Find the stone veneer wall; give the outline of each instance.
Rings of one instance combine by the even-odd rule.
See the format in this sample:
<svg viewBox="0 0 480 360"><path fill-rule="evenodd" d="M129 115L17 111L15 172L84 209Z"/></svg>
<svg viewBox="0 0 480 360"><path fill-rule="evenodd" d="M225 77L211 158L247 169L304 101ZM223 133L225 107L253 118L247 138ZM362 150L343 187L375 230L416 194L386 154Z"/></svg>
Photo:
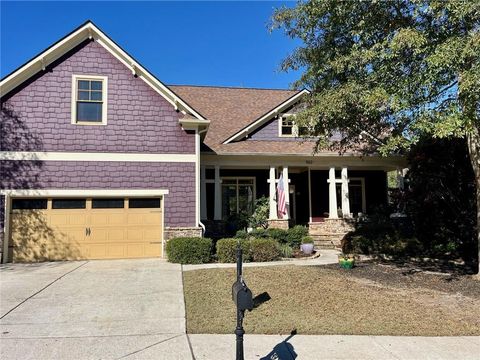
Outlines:
<svg viewBox="0 0 480 360"><path fill-rule="evenodd" d="M202 228L198 227L166 227L164 230L164 239L167 241L173 238L180 237L201 237L202 235Z"/></svg>
<svg viewBox="0 0 480 360"><path fill-rule="evenodd" d="M317 246L324 247L328 247L330 246L340 248L342 241L347 234L355 229L355 219L342 219L344 218L334 219L326 218L322 221L309 223L309 235L314 238L315 244Z"/></svg>
<svg viewBox="0 0 480 360"><path fill-rule="evenodd" d="M285 219L272 219L268 220L268 227L271 228L276 228L281 229L288 230L289 226L289 220Z"/></svg>

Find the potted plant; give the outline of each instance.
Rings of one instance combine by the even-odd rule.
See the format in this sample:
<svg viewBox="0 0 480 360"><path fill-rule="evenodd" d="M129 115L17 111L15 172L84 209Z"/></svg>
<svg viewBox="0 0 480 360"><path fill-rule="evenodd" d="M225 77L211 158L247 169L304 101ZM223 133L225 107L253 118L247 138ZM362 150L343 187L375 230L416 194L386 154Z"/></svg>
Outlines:
<svg viewBox="0 0 480 360"><path fill-rule="evenodd" d="M300 246L301 251L307 255L312 254L314 247L314 241L310 236L306 236L302 238L302 243Z"/></svg>
<svg viewBox="0 0 480 360"><path fill-rule="evenodd" d="M342 254L338 256L338 260L341 267L345 269L351 269L353 268L355 263L355 259L354 255L352 255Z"/></svg>

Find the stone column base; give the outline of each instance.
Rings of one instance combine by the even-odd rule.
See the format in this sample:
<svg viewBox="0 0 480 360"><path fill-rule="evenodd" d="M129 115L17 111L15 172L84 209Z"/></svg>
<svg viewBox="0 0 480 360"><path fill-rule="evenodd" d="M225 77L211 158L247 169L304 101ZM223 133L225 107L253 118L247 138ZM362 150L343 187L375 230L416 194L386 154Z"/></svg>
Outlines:
<svg viewBox="0 0 480 360"><path fill-rule="evenodd" d="M322 221L318 222L309 223L309 234L314 240L316 246L321 247L327 247L332 246L338 248L340 248L343 240L348 233L355 230L355 220L353 219L340 218L336 219L326 218Z"/></svg>
<svg viewBox="0 0 480 360"><path fill-rule="evenodd" d="M272 219L268 220L268 227L271 228L275 228L279 229L288 230L289 226L289 220L287 219Z"/></svg>
<svg viewBox="0 0 480 360"><path fill-rule="evenodd" d="M198 227L165 227L164 232L164 239L167 240L178 237L201 237L202 235L202 228Z"/></svg>

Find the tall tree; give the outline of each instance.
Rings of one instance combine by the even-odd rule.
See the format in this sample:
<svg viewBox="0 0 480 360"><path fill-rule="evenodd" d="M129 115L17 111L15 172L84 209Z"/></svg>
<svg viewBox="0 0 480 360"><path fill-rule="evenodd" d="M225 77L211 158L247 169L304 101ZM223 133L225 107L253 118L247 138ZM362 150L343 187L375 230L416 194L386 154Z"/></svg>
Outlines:
<svg viewBox="0 0 480 360"><path fill-rule="evenodd" d="M475 174L477 191L477 232L480 227L480 18L480 0L408 0L374 1L311 0L298 2L294 8L283 7L276 10L272 18L272 29L283 29L289 37L301 40L301 45L281 63L284 71L302 69L302 75L294 86L312 89L309 105L298 117L297 121L308 128L313 135L320 135L317 147L333 146L328 142L329 134L339 130L345 137L333 145L341 150L350 147L363 147L367 138L373 139L382 155L405 151L422 136L443 137L466 137L472 166ZM478 237L480 258L480 231Z"/></svg>

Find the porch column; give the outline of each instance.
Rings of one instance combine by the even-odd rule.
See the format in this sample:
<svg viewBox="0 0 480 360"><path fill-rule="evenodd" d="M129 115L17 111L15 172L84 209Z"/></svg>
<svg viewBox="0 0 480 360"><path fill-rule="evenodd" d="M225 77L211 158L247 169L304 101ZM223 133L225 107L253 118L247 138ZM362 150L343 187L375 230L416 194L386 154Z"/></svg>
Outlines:
<svg viewBox="0 0 480 360"><path fill-rule="evenodd" d="M311 185L311 170L309 166L308 168L308 188L309 206L309 223L313 222L312 221L312 202Z"/></svg>
<svg viewBox="0 0 480 360"><path fill-rule="evenodd" d="M221 198L221 188L220 171L220 167L217 165L215 165L214 189L215 196L214 197L215 202L214 203L214 220L222 220Z"/></svg>
<svg viewBox="0 0 480 360"><path fill-rule="evenodd" d="M283 169L284 190L285 194L286 212L288 212L284 215L283 219L290 219L290 208L289 189L289 181L288 166L284 166Z"/></svg>
<svg viewBox="0 0 480 360"><path fill-rule="evenodd" d="M206 187L206 171L205 166L201 166L200 169L200 202L201 206L200 211L200 216L201 220L203 220L207 219L207 208Z"/></svg>
<svg viewBox="0 0 480 360"><path fill-rule="evenodd" d="M337 204L336 191L335 170L335 167L330 167L329 172L329 177L328 181L329 185L329 218L338 218Z"/></svg>
<svg viewBox="0 0 480 360"><path fill-rule="evenodd" d="M404 188L404 170L399 167L398 166L396 171L397 173L397 180L398 188L401 190L405 189Z"/></svg>
<svg viewBox="0 0 480 360"><path fill-rule="evenodd" d="M348 176L348 172L347 167L343 167L341 171L341 188L342 208L342 212L343 218L349 218L351 217L350 210L349 198L348 181L349 183Z"/></svg>
<svg viewBox="0 0 480 360"><path fill-rule="evenodd" d="M275 167L271 166L270 165L269 176L269 206L270 204L269 213L269 219L277 219L277 205L275 199L276 188L276 184Z"/></svg>

